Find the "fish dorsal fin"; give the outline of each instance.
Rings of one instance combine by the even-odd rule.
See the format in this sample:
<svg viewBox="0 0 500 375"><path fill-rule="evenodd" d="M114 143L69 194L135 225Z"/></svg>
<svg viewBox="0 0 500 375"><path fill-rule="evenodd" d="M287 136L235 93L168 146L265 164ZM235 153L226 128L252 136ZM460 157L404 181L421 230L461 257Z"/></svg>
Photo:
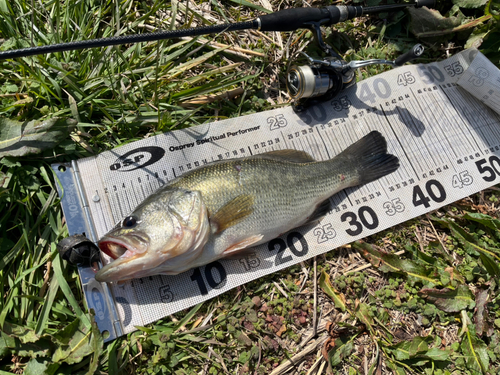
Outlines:
<svg viewBox="0 0 500 375"><path fill-rule="evenodd" d="M219 233L228 228L240 222L253 212L254 198L252 195L246 194L242 194L229 201L210 217L210 221L213 226L213 233Z"/></svg>
<svg viewBox="0 0 500 375"><path fill-rule="evenodd" d="M291 149L287 149L281 150L272 151L252 156L255 158L265 158L275 160L279 160L297 163L308 163L316 161L311 155L304 151L295 150Z"/></svg>

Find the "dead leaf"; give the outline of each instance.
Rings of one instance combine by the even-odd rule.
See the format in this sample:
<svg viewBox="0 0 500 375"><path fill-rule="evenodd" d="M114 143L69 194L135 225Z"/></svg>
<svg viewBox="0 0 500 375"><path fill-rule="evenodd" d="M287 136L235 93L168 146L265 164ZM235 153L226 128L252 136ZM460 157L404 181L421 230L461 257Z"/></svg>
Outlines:
<svg viewBox="0 0 500 375"><path fill-rule="evenodd" d="M355 313L355 316L364 324L368 331L373 332L371 333L375 332L373 328L374 321L370 313L370 310L367 304L363 303L360 303Z"/></svg>
<svg viewBox="0 0 500 375"><path fill-rule="evenodd" d="M335 289L331 284L329 275L323 270L320 277L319 281L319 285L326 294L331 297L334 302L335 307L339 309L343 312L347 311L346 310L346 303L345 296L337 291Z"/></svg>
<svg viewBox="0 0 500 375"><path fill-rule="evenodd" d="M461 20L456 17L443 17L438 10L430 9L425 7L419 8L415 8L409 7L408 10L411 16L410 30L414 35L418 37L422 34L427 33L451 29L461 24Z"/></svg>
<svg viewBox="0 0 500 375"><path fill-rule="evenodd" d="M414 261L408 259L404 259L397 255L385 252L385 251L367 243L354 242L352 246L357 250L374 266L380 269L381 271L386 273L391 272L402 273L414 278L419 279L427 283L431 283L439 285L440 281L436 277L435 270L430 267L427 267Z"/></svg>
<svg viewBox="0 0 500 375"><path fill-rule="evenodd" d="M482 336L485 332L488 337L493 333L493 327L489 323L489 317L487 305L488 300L489 296L489 288L477 288L475 295L475 300L476 306L474 312L474 319L477 335Z"/></svg>
<svg viewBox="0 0 500 375"><path fill-rule="evenodd" d="M445 288L443 289L437 289L423 288L419 293L423 298L436 305L441 310L447 312L459 312L465 309L474 307L475 305L472 292L470 290L467 285L461 285L454 289Z"/></svg>
<svg viewBox="0 0 500 375"><path fill-rule="evenodd" d="M286 331L286 326L284 323L284 317L275 315L268 315L265 320L269 323L268 325L271 330L276 333L277 336L280 337L282 333Z"/></svg>
<svg viewBox="0 0 500 375"><path fill-rule="evenodd" d="M286 325L284 324L282 324L280 328L276 333L277 336L280 337L281 337L281 336L286 330Z"/></svg>
<svg viewBox="0 0 500 375"><path fill-rule="evenodd" d="M377 366L375 372L376 375L382 375L382 366L383 364L382 355L379 355L378 357Z"/></svg>
<svg viewBox="0 0 500 375"><path fill-rule="evenodd" d="M324 345L323 346L322 350L322 354L326 361L327 359L328 361L328 354L335 346L335 340L334 338L330 338L326 340Z"/></svg>

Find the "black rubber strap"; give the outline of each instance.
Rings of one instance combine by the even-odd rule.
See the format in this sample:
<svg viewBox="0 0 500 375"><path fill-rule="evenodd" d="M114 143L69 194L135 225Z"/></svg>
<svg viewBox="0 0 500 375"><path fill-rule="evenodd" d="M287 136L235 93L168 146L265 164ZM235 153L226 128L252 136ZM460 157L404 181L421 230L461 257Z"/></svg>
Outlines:
<svg viewBox="0 0 500 375"><path fill-rule="evenodd" d="M260 31L293 31L302 28L306 28L308 23L313 22L318 22L324 19L330 19L330 12L325 8L290 8L259 17L260 23Z"/></svg>
<svg viewBox="0 0 500 375"><path fill-rule="evenodd" d="M415 6L415 7L419 8L425 6L428 8L434 8L435 6L435 0L417 0Z"/></svg>
<svg viewBox="0 0 500 375"><path fill-rule="evenodd" d="M74 265L89 266L100 260L100 250L95 244L83 235L77 234L62 239L57 245L57 248L62 258L70 263Z"/></svg>

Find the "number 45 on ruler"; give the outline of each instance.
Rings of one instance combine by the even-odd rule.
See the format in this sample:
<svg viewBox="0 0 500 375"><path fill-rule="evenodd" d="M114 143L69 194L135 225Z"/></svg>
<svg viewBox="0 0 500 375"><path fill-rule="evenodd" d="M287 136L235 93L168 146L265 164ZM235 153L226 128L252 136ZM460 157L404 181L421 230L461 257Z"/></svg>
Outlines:
<svg viewBox="0 0 500 375"><path fill-rule="evenodd" d="M453 175L452 180L452 184L453 188L462 188L465 186L471 185L473 181L472 177L466 169L465 171L463 171L458 174Z"/></svg>

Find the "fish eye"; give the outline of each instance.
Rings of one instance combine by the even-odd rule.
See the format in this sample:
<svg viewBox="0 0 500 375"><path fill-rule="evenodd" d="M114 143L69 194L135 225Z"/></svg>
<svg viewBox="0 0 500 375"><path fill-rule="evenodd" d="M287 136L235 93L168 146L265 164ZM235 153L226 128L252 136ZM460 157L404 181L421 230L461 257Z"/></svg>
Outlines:
<svg viewBox="0 0 500 375"><path fill-rule="evenodd" d="M137 223L137 218L134 216L128 216L123 220L122 225L123 227L130 228L134 227Z"/></svg>

